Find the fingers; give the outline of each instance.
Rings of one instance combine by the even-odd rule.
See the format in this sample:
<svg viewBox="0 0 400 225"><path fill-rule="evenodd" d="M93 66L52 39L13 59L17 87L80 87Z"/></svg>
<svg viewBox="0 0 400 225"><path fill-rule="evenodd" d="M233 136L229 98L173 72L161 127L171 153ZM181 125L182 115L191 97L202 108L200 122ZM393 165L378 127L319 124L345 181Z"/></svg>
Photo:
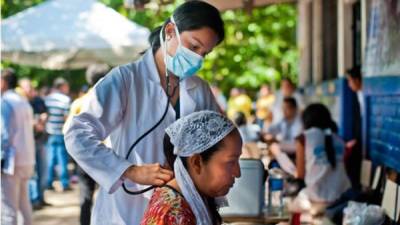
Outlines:
<svg viewBox="0 0 400 225"><path fill-rule="evenodd" d="M173 177L174 173L173 175L173 171L165 169L161 169L160 172L162 173L170 176Z"/></svg>
<svg viewBox="0 0 400 225"><path fill-rule="evenodd" d="M134 182L145 185L151 185L162 186L173 178L173 172L170 170L165 169L161 167L159 163L154 163L156 164L150 164L139 166L135 166L124 172L124 177L128 178Z"/></svg>
<svg viewBox="0 0 400 225"><path fill-rule="evenodd" d="M162 168L159 163L155 163L155 164L148 165L152 168L150 170L152 174L150 177L152 177L150 182L148 183L152 183L152 185L161 186L165 184L173 178L173 172L169 170Z"/></svg>
<svg viewBox="0 0 400 225"><path fill-rule="evenodd" d="M155 178L160 179L167 182L171 180L173 177L173 172L169 170L161 168L159 168L159 170L157 172L157 177Z"/></svg>
<svg viewBox="0 0 400 225"><path fill-rule="evenodd" d="M157 164L153 164L153 171L157 173L160 173L165 174L171 176L173 176L173 171L166 169L163 168L159 165L161 164L155 163Z"/></svg>
<svg viewBox="0 0 400 225"><path fill-rule="evenodd" d="M168 182L163 181L165 180L159 179L155 179L152 185L159 186L161 186L167 183Z"/></svg>
<svg viewBox="0 0 400 225"><path fill-rule="evenodd" d="M172 178L172 176L170 175L159 173L156 178L159 179L160 179L167 182L171 180Z"/></svg>

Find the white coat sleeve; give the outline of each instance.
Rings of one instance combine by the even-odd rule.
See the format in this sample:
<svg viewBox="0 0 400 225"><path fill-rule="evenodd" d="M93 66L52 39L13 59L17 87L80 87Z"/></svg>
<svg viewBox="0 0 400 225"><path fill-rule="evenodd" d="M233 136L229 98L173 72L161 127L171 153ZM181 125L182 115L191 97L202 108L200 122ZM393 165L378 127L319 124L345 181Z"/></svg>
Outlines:
<svg viewBox="0 0 400 225"><path fill-rule="evenodd" d="M205 104L204 109L206 109L223 113L222 109L219 106L214 95L213 94L208 83L204 81L199 78L201 85L201 89L202 89L201 93L203 93L204 97L203 96L204 102Z"/></svg>
<svg viewBox="0 0 400 225"><path fill-rule="evenodd" d="M71 123L65 134L65 141L68 152L74 158L84 171L88 173L92 178L110 193L114 192L121 184L121 177L125 170L133 164L125 160L124 156L117 155L115 151L105 146L103 142L121 121L123 119L126 106L128 88L126 86L127 82L125 77L121 73L120 68L117 67L108 74L94 87L85 100L80 114L72 118Z"/></svg>

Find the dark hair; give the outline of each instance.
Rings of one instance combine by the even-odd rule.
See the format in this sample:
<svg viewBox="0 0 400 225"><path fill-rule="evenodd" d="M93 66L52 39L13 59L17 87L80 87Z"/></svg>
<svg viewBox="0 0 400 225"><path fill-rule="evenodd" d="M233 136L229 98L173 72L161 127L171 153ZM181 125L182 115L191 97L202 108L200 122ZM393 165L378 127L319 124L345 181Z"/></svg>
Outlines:
<svg viewBox="0 0 400 225"><path fill-rule="evenodd" d="M2 70L1 75L2 79L7 83L7 88L9 89L13 89L17 87L17 77L14 69L10 68L5 68L7 69Z"/></svg>
<svg viewBox="0 0 400 225"><path fill-rule="evenodd" d="M295 86L294 82L288 77L284 77L281 79L281 83L284 81L288 81L286 82L290 83L290 85Z"/></svg>
<svg viewBox="0 0 400 225"><path fill-rule="evenodd" d="M53 83L53 88L60 89L61 87L62 86L68 84L68 83L64 78L60 77L59 77L55 79Z"/></svg>
<svg viewBox="0 0 400 225"><path fill-rule="evenodd" d="M326 129L331 129L335 134L337 131L337 127L336 123L332 120L331 115L327 107L320 103L314 103L307 106L302 115L302 119L305 130L313 127L318 128L323 130ZM333 143L332 135L325 135L325 151L329 162L332 168L336 168L336 155Z"/></svg>
<svg viewBox="0 0 400 225"><path fill-rule="evenodd" d="M194 30L199 29L205 27L209 27L217 34L219 39L218 44L223 41L225 34L224 28L224 24L220 15L219 11L213 6L205 2L201 1L188 1L179 6L174 12L173 16L178 28L179 32ZM163 24L163 25L158 27L153 30L149 37L149 41L151 45L154 52L159 49L160 45L159 35L163 26L164 26L170 22L170 17ZM165 38L165 34L163 33L163 38Z"/></svg>
<svg viewBox="0 0 400 225"><path fill-rule="evenodd" d="M297 102L295 98L293 97L285 97L283 101L285 102L283 103L289 104L292 108L297 109Z"/></svg>
<svg viewBox="0 0 400 225"><path fill-rule="evenodd" d="M234 124L235 122L236 126L240 126L246 124L246 118L244 113L242 112L236 112L234 115Z"/></svg>
<svg viewBox="0 0 400 225"><path fill-rule="evenodd" d="M92 64L86 69L86 73L85 74L86 80L90 86L91 86L95 85L98 81L99 80L103 77L109 72L110 68L107 64Z"/></svg>
<svg viewBox="0 0 400 225"><path fill-rule="evenodd" d="M165 134L163 142L164 146L164 152L168 166L173 169L173 167L176 157L177 156L173 154L173 149L174 147L170 141L169 135ZM211 214L213 224L220 224L222 223L222 219L218 211L218 209L214 198L210 197L205 198ZM223 145L223 141L219 141L219 142L200 154L201 159L205 162L208 162L214 153ZM181 157L184 167L187 168L187 157Z"/></svg>
<svg viewBox="0 0 400 225"><path fill-rule="evenodd" d="M359 66L354 66L354 67L346 71L346 72L348 76L349 77L353 79L356 79L361 81L362 80L361 67Z"/></svg>

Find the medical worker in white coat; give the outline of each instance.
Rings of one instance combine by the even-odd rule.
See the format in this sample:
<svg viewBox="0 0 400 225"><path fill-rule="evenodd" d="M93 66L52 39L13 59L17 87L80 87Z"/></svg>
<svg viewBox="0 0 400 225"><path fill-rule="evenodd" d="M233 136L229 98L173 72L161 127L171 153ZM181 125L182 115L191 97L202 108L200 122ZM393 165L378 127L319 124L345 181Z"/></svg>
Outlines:
<svg viewBox="0 0 400 225"><path fill-rule="evenodd" d="M163 140L165 128L178 118L196 111L207 109L217 111L218 107L207 83L194 74L201 68L204 57L214 49L224 38L224 26L218 10L209 4L201 1L189 1L178 7L170 18L160 27L153 31L149 39L152 47L146 51L142 58L132 63L115 68L96 84L80 114L74 117L65 135L65 142L69 153L86 172L101 186L92 213L91 224L102 225L122 225L126 224L135 225L139 224L153 191L138 195L132 195L127 193L142 190L151 186L161 186L173 178L173 172L162 167L165 160L163 153ZM111 147L106 147L102 142L110 136Z"/></svg>

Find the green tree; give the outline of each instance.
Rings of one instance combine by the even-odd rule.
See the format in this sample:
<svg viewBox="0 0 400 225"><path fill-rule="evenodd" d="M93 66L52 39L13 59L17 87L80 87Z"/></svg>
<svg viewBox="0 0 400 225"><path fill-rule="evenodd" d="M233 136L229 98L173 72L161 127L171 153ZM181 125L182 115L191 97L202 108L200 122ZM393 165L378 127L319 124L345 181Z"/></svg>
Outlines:
<svg viewBox="0 0 400 225"><path fill-rule="evenodd" d="M253 9L250 14L241 9L235 10L231 10L221 13L225 23L226 39L212 53L207 56L203 67L199 74L202 77L220 87L226 94L233 87L241 87L254 92L264 83L275 84L283 77L290 77L292 80L297 81L298 68L297 64L298 60L298 55L296 45L296 32L297 12L295 4L276 4L272 5ZM115 9L132 20L151 29L161 25L164 20L170 16L175 8L184 1L177 1L173 4L158 7L158 9L150 9L142 11L131 10L124 8L122 0L101 0L107 5Z"/></svg>
<svg viewBox="0 0 400 225"><path fill-rule="evenodd" d="M217 85L226 93L233 87L242 87L254 93L261 84L268 83L276 84L283 76L287 76L296 81L298 70L298 55L296 45L296 21L297 13L295 4L275 4L270 6L255 8L249 14L243 10L229 10L221 13L225 23L226 39L210 54L206 58L203 68L199 73L200 76ZM157 5L144 10L133 10L124 8L122 0L100 0L131 20L152 30L159 25L171 15L173 11L184 0L177 0L173 4ZM57 74L65 76L73 83L73 88L77 90L84 82L83 70L65 71L51 71L23 66L14 65L7 62L2 62L2 66L11 66L17 69L20 76L27 76L33 78L38 85L49 84ZM12 15L24 9L42 2L44 0L1 0L1 8L2 18Z"/></svg>

